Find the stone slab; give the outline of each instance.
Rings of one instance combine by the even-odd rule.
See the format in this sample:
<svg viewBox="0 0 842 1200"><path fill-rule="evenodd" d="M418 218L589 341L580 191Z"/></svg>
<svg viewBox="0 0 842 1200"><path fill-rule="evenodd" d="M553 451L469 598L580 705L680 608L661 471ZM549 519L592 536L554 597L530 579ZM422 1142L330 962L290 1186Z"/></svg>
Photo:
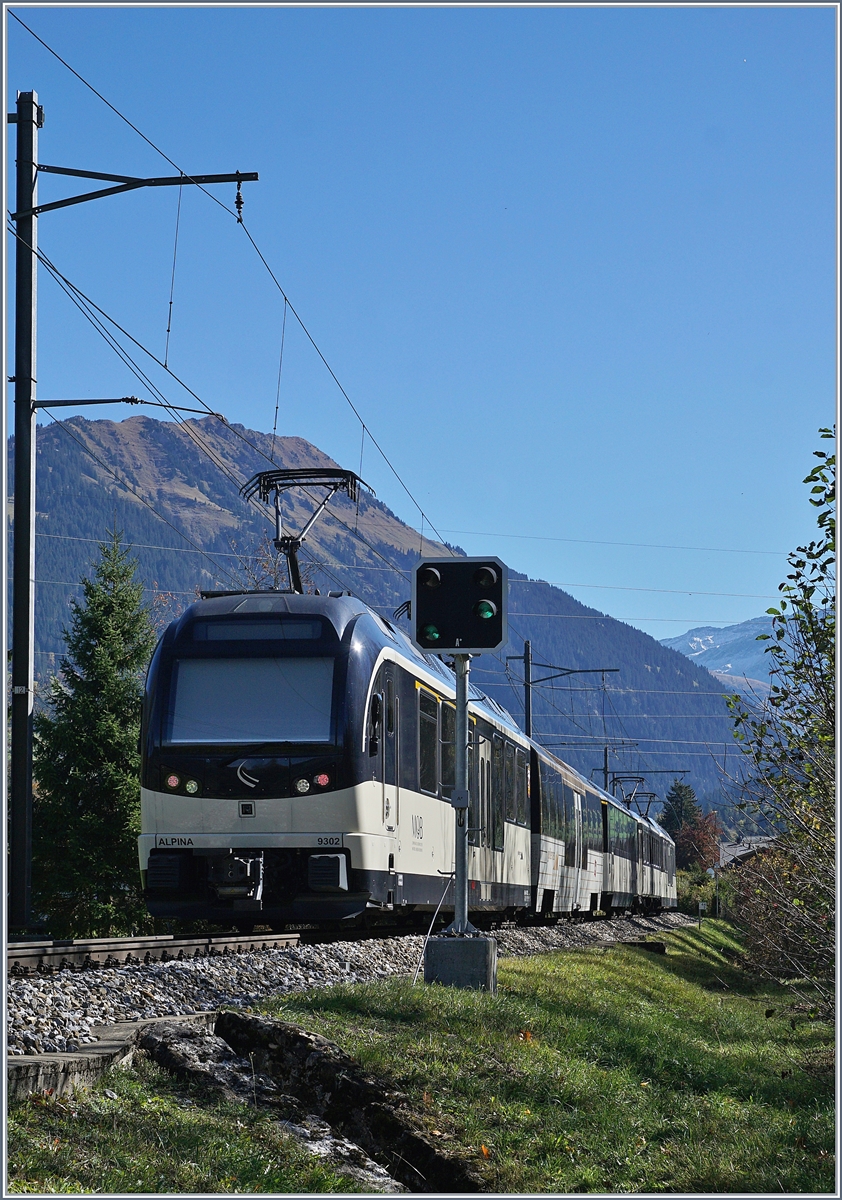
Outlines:
<svg viewBox="0 0 842 1200"><path fill-rule="evenodd" d="M9 1100L21 1100L34 1093L50 1092L58 1097L78 1087L89 1087L113 1066L130 1062L142 1031L149 1025L162 1022L201 1021L212 1032L216 1016L216 1012L205 1012L190 1015L148 1018L133 1022L122 1022L92 1030L99 1040L75 1052L14 1056L7 1057L7 1092Z"/></svg>

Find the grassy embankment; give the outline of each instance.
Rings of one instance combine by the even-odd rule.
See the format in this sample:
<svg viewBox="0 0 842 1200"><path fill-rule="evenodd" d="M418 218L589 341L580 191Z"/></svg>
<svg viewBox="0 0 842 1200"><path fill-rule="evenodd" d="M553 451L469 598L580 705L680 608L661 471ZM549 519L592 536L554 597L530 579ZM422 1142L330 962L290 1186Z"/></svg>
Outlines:
<svg viewBox="0 0 842 1200"><path fill-rule="evenodd" d="M567 952L501 963L499 996L417 987L395 980L286 997L264 1010L335 1040L370 1070L390 1076L409 1095L431 1135L479 1164L494 1192L833 1192L833 1029L791 1009L788 991L752 979L728 961L740 947L724 921L670 934L666 957L629 949ZM196 1103L184 1108L185 1092L147 1063L130 1071L113 1073L106 1085L118 1094L110 1101L100 1089L69 1104L31 1102L14 1108L9 1131L9 1170L14 1191L331 1191L337 1181L284 1140L276 1125L259 1113Z"/></svg>

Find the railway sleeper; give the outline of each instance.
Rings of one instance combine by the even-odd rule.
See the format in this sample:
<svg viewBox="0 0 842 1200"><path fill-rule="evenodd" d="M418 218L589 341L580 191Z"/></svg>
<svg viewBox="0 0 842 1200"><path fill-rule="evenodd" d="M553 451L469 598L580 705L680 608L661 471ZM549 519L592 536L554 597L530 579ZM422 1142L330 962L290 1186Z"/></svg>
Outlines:
<svg viewBox="0 0 842 1200"><path fill-rule="evenodd" d="M285 1122L286 1128L339 1169L382 1192L443 1193L476 1193L489 1190L479 1172L468 1163L433 1146L423 1130L423 1121L409 1106L405 1096L386 1083L364 1072L349 1056L329 1040L278 1020L228 1012L217 1015L213 1036L204 1028L161 1021L145 1028L137 1043L154 1061L178 1077L220 1097L269 1109Z"/></svg>

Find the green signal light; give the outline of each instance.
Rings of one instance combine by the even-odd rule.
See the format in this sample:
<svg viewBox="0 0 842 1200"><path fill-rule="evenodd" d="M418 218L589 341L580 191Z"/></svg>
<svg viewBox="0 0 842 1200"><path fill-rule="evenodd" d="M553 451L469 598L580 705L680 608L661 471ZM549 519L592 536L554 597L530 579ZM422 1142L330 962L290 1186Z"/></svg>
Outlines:
<svg viewBox="0 0 842 1200"><path fill-rule="evenodd" d="M425 640L432 641L439 640L441 636L440 632L434 624L428 624L422 629L422 634Z"/></svg>
<svg viewBox="0 0 842 1200"><path fill-rule="evenodd" d="M490 619L497 615L497 607L493 602L486 600L480 600L474 607L475 614L481 619L485 620Z"/></svg>

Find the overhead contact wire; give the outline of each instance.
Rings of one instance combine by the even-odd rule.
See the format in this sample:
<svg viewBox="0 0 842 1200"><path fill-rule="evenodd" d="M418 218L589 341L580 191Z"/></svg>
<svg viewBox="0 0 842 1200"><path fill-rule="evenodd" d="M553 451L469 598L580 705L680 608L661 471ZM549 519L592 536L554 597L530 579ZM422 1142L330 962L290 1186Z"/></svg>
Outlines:
<svg viewBox="0 0 842 1200"><path fill-rule="evenodd" d="M280 394L285 337L286 320L288 305L285 297L284 302L282 328L279 361L275 409L270 458L273 463L275 462L274 453L278 419Z"/></svg>
<svg viewBox="0 0 842 1200"><path fill-rule="evenodd" d="M118 109L105 98L93 85L78 72L47 43L32 30L16 13L9 9L9 14L35 39L116 115L123 121L145 142L154 150L170 165L181 174L185 176L186 181L194 184L225 211L236 217L236 213L206 189L203 185L199 184L137 127Z"/></svg>
<svg viewBox="0 0 842 1200"><path fill-rule="evenodd" d="M168 357L168 352L171 330L172 314L177 253L183 187L179 185L173 256L170 293L169 300L164 360L163 367L167 369Z"/></svg>

